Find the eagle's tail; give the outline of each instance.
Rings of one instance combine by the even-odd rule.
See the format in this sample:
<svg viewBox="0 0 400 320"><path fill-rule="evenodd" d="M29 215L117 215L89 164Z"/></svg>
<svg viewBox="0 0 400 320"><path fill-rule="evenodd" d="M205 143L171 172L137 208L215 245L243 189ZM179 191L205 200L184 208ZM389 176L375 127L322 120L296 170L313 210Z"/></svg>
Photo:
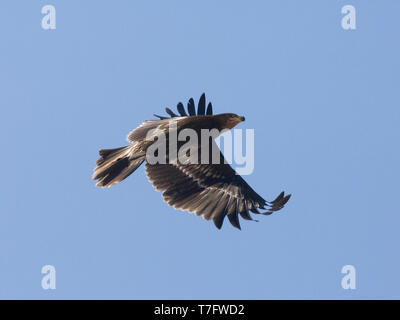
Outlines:
<svg viewBox="0 0 400 320"><path fill-rule="evenodd" d="M106 187L110 187L123 180L136 170L143 162L146 157L142 154L135 154L134 149L134 145L127 146L113 149L103 149L99 151L100 158L96 162L97 166L94 170L92 178L98 181L95 186Z"/></svg>

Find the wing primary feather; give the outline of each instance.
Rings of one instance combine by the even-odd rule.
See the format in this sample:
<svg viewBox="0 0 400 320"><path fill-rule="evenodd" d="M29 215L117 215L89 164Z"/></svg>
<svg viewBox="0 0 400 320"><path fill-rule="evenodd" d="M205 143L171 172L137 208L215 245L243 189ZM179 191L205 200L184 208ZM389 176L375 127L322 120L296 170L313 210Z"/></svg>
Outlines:
<svg viewBox="0 0 400 320"><path fill-rule="evenodd" d="M233 212L235 213L229 214L227 215L229 220L232 225L240 230L241 230L241 226L240 225L238 216L237 212Z"/></svg>
<svg viewBox="0 0 400 320"><path fill-rule="evenodd" d="M180 101L177 105L177 109L180 115L183 116L187 116L187 114L182 103Z"/></svg>
<svg viewBox="0 0 400 320"><path fill-rule="evenodd" d="M250 210L252 212L256 214L261 214L261 213L257 208L257 206L253 206Z"/></svg>
<svg viewBox="0 0 400 320"><path fill-rule="evenodd" d="M172 111L172 110L167 107L166 109L165 109L168 114L172 117L177 117L179 116Z"/></svg>
<svg viewBox="0 0 400 320"><path fill-rule="evenodd" d="M248 220L253 220L253 219L250 215L247 210L242 210L244 211L240 211L240 214L243 219Z"/></svg>
<svg viewBox="0 0 400 320"><path fill-rule="evenodd" d="M274 203L272 207L272 210L275 211L279 210L284 207L285 204L287 203L291 196L291 194L290 194L286 196L285 196L279 200L280 201Z"/></svg>
<svg viewBox="0 0 400 320"><path fill-rule="evenodd" d="M274 204L280 201L284 196L284 191L282 191L274 200L269 203Z"/></svg>
<svg viewBox="0 0 400 320"><path fill-rule="evenodd" d="M195 106L193 98L190 98L188 102L188 112L190 116L195 116L196 114L195 110Z"/></svg>
<svg viewBox="0 0 400 320"><path fill-rule="evenodd" d="M218 198L220 199L216 201L216 205L213 208L209 215L209 216L213 216L213 221L216 227L219 229L221 228L226 215L226 211L227 205L228 204L227 202L225 206L224 204L224 209L221 213L221 210L217 211L217 209L222 207L219 205L221 201L227 201L228 203L229 199L227 200L226 197L222 197L224 196ZM216 211L218 212L217 213L213 215L213 212Z"/></svg>
<svg viewBox="0 0 400 320"><path fill-rule="evenodd" d="M210 101L209 104L208 103L206 114L208 115L212 115L213 113L212 103Z"/></svg>
<svg viewBox="0 0 400 320"><path fill-rule="evenodd" d="M205 106L206 108L205 102L206 104L205 99L205 93L203 93L200 98L199 101L198 106L198 110L197 115L205 115Z"/></svg>
<svg viewBox="0 0 400 320"><path fill-rule="evenodd" d="M218 216L214 218L213 217L213 221L215 225L218 229L222 229L220 228L222 227L225 216L224 215L220 215Z"/></svg>

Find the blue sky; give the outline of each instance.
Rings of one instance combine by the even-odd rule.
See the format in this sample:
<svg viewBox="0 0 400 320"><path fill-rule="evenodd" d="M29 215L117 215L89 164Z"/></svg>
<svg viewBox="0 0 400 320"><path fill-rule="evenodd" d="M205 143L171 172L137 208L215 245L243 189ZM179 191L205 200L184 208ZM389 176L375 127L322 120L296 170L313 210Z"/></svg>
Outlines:
<svg viewBox="0 0 400 320"><path fill-rule="evenodd" d="M310 1L113 1L7 1L0 2L0 136L2 179L0 186L0 298L74 299L283 299L321 299L400 298L399 218L398 199L399 189L400 87L399 1ZM99 148L124 146L126 134L146 119L193 96L197 100L203 91L212 102L216 112L234 112L247 117L241 127L255 129L255 171L245 180L265 198L272 200L282 189L294 195L283 210L273 215L259 217L260 223L242 221L242 231L236 230L226 220L221 231L213 223L167 206L148 181L142 167L124 182L106 190L96 188L91 176ZM355 5L357 17L357 30L343 30L341 26L341 7ZM49 264L56 268L56 290L42 290L41 267ZM43 30L41 8L48 3L56 7L56 30ZM343 290L341 268L349 264L356 267L356 290Z"/></svg>

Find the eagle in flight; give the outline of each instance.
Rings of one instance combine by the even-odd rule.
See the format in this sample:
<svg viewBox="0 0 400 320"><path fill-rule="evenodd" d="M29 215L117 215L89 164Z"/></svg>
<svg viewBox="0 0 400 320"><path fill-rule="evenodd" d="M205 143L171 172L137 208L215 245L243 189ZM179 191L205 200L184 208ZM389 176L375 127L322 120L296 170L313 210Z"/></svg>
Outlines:
<svg viewBox="0 0 400 320"><path fill-rule="evenodd" d="M266 201L251 188L246 182L225 160L211 136L207 155L212 156L212 150L218 149L219 162L214 161L193 163L184 163L167 155L166 161L162 163L150 163L146 157L147 149L158 140L150 135L163 132L168 140L170 136L170 129L173 121L177 133L185 129L192 129L199 134L202 129L216 129L220 131L231 129L246 118L231 113L213 114L211 101L206 107L205 94L202 94L198 103L197 114L193 98L189 99L187 106L187 113L181 101L177 106L178 115L166 107L167 116L157 116L159 120L147 120L128 134L127 139L130 145L113 149L101 149L99 153L100 157L96 162L97 166L94 170L93 179L98 180L95 186L110 187L123 180L131 174L144 162L148 179L158 191L162 191L163 198L170 206L202 216L206 220L212 219L216 227L220 229L226 216L234 227L240 229L239 215L246 220L253 220L249 212L267 215L279 210L287 203L291 195L285 195L283 191L271 202ZM198 146L196 157L201 157L201 146ZM183 145L186 141L178 141L178 148ZM262 213L258 210L267 210Z"/></svg>

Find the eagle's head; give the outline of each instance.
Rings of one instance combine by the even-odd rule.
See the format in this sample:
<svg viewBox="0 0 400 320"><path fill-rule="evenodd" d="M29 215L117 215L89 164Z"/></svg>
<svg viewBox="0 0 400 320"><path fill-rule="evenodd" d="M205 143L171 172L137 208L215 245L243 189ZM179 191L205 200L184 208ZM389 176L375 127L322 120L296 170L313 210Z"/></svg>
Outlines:
<svg viewBox="0 0 400 320"><path fill-rule="evenodd" d="M241 122L245 121L245 117L232 113L225 113L221 114L215 115L216 120L217 119L220 126L219 130L227 129L231 129Z"/></svg>

